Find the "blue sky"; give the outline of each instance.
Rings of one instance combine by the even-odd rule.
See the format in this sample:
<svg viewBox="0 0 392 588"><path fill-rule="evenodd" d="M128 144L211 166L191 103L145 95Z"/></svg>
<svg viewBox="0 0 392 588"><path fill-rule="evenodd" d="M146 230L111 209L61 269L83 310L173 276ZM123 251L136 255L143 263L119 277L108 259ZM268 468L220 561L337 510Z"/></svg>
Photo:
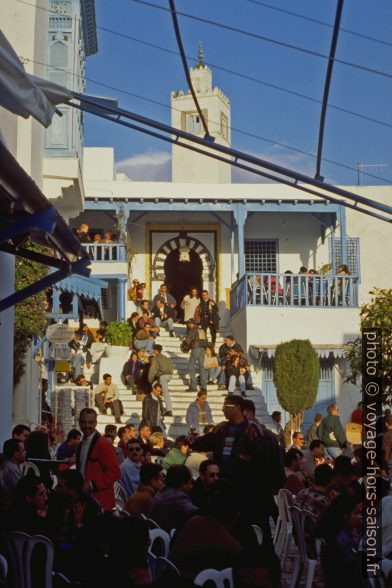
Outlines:
<svg viewBox="0 0 392 588"><path fill-rule="evenodd" d="M231 104L232 127L261 136L272 143L232 131L232 147L258 155L305 173L314 174L315 159L277 145L274 141L311 153L316 154L321 105L211 67L214 83L229 97ZM199 40L203 43L206 62L321 100L327 64L326 60L211 26L201 22L179 17L183 41L187 55L196 58ZM179 57L109 33L98 29L99 53L87 60L87 77L170 106L171 90L186 89L186 82ZM177 10L216 21L324 54L329 52L332 29L243 0L176 0ZM368 164L383 163L387 166L363 169L385 179L392 178L391 136L392 129L333 109L328 109L323 156L356 169L357 163ZM387 0L346 0L341 23L343 28L389 42L390 46L340 32L336 58L392 74L392 3ZM87 115L85 130L86 146L114 146L116 161L134 179L169 179L170 159L170 146L160 141ZM392 79L335 62L329 103L392 124ZM177 47L170 14L129 0L96 0L97 25L176 51ZM170 109L88 82L87 91L93 94L118 98L120 106L170 124ZM336 7L336 0L265 0L270 5L333 24ZM357 173L323 161L322 173L328 181L347 184L357 184ZM362 183L377 184L382 182L362 175ZM237 173L236 180L258 181L256 176L245 177ZM168 1L152 0L156 4L167 7Z"/></svg>

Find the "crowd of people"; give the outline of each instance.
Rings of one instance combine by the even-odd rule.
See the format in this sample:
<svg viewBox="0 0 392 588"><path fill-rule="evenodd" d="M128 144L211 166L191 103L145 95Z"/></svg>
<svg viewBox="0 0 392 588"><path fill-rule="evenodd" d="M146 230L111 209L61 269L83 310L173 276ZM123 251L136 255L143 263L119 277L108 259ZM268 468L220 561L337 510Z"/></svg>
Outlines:
<svg viewBox="0 0 392 588"><path fill-rule="evenodd" d="M13 531L44 535L53 542L55 550L55 569L84 587L191 586L196 574L206 568L232 568L236 587L279 587L281 583L280 562L274 551L270 525L276 522L278 513L274 498L282 487L289 491L292 505L309 512L305 532L309 557L316 557L315 538L323 539L321 559L326 587L360 585L362 574L359 555L361 536L361 512L369 504L362 473L368 464L365 451L359 446L351 458L342 452L333 458L322 440L314 438L305 449L305 435L295 431L291 446L285 452L275 434L256 421L254 404L249 400L234 394L226 397L223 403L223 421L215 426L207 424L200 434L182 435L171 443L159 429L152 431L149 425L107 425L103 436L97 430L97 412L91 408L84 408L79 415L79 428L69 431L66 440L56 448L51 447L48 435L42 430L32 431L25 425L14 426L11 438L4 443L0 479L0 551L8 558L6 534ZM153 578L149 553L149 532L152 522L171 535L169 559L179 570L181 578L168 577L164 572L160 579ZM379 507L390 520L383 520L383 526L391 526L389 484L383 477L380 464L377 473ZM392 420L388 414L377 425L382 440ZM263 530L263 541L259 543L251 525L257 525ZM391 557L391 546L388 542L383 549L383 557ZM33 464L33 469L25 468L26 460Z"/></svg>

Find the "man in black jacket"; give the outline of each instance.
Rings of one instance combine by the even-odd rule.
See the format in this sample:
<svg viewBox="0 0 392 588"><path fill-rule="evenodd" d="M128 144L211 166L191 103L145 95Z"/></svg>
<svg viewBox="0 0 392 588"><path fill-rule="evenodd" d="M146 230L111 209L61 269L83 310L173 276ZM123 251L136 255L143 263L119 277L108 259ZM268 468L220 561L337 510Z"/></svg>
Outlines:
<svg viewBox="0 0 392 588"><path fill-rule="evenodd" d="M189 329L186 337L182 344L182 349L184 350L190 351L190 357L188 365L190 381L190 387L185 391L197 392L196 371L197 367L200 374L201 390L207 393L207 371L204 367L204 363L205 349L208 344L205 332L203 329L199 329L195 319L191 318L188 322Z"/></svg>
<svg viewBox="0 0 392 588"><path fill-rule="evenodd" d="M227 357L234 352L239 353L243 353L242 346L238 343L236 343L233 336L227 336L224 343L219 347L218 358L219 365L221 366L221 373L218 381L219 389L226 389L226 371Z"/></svg>
<svg viewBox="0 0 392 588"><path fill-rule="evenodd" d="M202 298L198 307L200 315L201 326L205 331L210 330L212 347L215 347L217 329L218 329L220 317L219 318L218 309L216 303L210 298L207 290L203 290L201 296Z"/></svg>
<svg viewBox="0 0 392 588"><path fill-rule="evenodd" d="M222 476L230 481L235 488L241 503L241 516L242 520L260 525L264 532L264 537L270 537L269 518L269 506L272 495L276 494L285 482L285 475L277 442L274 435L263 426L248 420L243 413L244 401L241 396L231 395L224 400L223 411L227 421L221 423L214 428L212 432L195 439L189 444L192 450L205 452L212 451L214 460L219 466Z"/></svg>
<svg viewBox="0 0 392 588"><path fill-rule="evenodd" d="M149 426L152 432L158 425L164 432L165 428L163 422L163 414L164 412L162 398L162 386L158 383L154 383L151 393L146 396L143 400L142 407L142 419L143 423Z"/></svg>

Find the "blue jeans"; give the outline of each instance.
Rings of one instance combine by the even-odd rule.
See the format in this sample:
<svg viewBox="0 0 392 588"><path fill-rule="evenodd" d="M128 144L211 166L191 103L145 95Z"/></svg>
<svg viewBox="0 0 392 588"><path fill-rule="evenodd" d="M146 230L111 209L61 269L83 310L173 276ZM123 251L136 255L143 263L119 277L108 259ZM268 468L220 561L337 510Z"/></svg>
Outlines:
<svg viewBox="0 0 392 588"><path fill-rule="evenodd" d="M210 368L208 371L208 379L211 380L217 379L221 372L221 368L218 366L214 368Z"/></svg>
<svg viewBox="0 0 392 588"><path fill-rule="evenodd" d="M200 380L202 389L206 389L207 383L207 371L204 367L204 361L205 351L204 347L198 347L191 350L189 362L188 367L189 371L190 383L190 388L197 389L196 370L200 373Z"/></svg>
<svg viewBox="0 0 392 588"><path fill-rule="evenodd" d="M172 403L168 387L169 382L171 379L172 375L170 374L164 374L159 377L159 382L162 388L162 392L164 397L166 411L172 411Z"/></svg>
<svg viewBox="0 0 392 588"><path fill-rule="evenodd" d="M233 394L235 392L236 386L236 377L235 375L231 375L230 377L228 391L229 394ZM246 384L244 375L240 375L238 379L239 380L239 384L240 392L245 392L246 388Z"/></svg>
<svg viewBox="0 0 392 588"><path fill-rule="evenodd" d="M156 326L161 327L163 327L170 331L174 330L173 329L173 319L171 318L161 321L161 319L159 318L155 318L155 322Z"/></svg>
<svg viewBox="0 0 392 588"><path fill-rule="evenodd" d="M339 447L327 447L326 450L327 454L334 459L340 455L341 455L341 452Z"/></svg>
<svg viewBox="0 0 392 588"><path fill-rule="evenodd" d="M143 340L135 340L134 343L135 348L138 350L145 348L147 354L151 354L154 342L154 341L149 339L145 339Z"/></svg>

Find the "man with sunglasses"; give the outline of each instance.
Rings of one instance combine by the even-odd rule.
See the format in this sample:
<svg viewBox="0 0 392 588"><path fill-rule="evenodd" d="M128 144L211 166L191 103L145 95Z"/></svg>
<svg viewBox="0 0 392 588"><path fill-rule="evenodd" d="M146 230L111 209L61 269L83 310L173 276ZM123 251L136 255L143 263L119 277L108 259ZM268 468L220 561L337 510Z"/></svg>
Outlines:
<svg viewBox="0 0 392 588"><path fill-rule="evenodd" d="M241 505L240 515L242 520L252 524L257 523L263 528L265 538L270 537L269 518L269 507L272 496L278 492L285 482L285 476L278 445L275 436L262 425L248 420L244 413L244 399L237 395L231 395L225 398L223 406L223 413L227 420L219 424L208 434L198 437L190 442L191 449L204 452L212 451L214 460L219 466L222 476L232 483L239 497Z"/></svg>
<svg viewBox="0 0 392 588"><path fill-rule="evenodd" d="M220 472L219 465L211 459L206 459L200 463L199 470L199 476L195 481L192 489L190 495L194 503L201 511L205 512L210 503L209 498L209 491L211 486L220 476Z"/></svg>
<svg viewBox="0 0 392 588"><path fill-rule="evenodd" d="M140 483L140 472L142 456L142 447L140 441L137 439L130 439L127 443L127 450L128 456L120 466L121 474L119 482L125 491L129 498L137 489Z"/></svg>

